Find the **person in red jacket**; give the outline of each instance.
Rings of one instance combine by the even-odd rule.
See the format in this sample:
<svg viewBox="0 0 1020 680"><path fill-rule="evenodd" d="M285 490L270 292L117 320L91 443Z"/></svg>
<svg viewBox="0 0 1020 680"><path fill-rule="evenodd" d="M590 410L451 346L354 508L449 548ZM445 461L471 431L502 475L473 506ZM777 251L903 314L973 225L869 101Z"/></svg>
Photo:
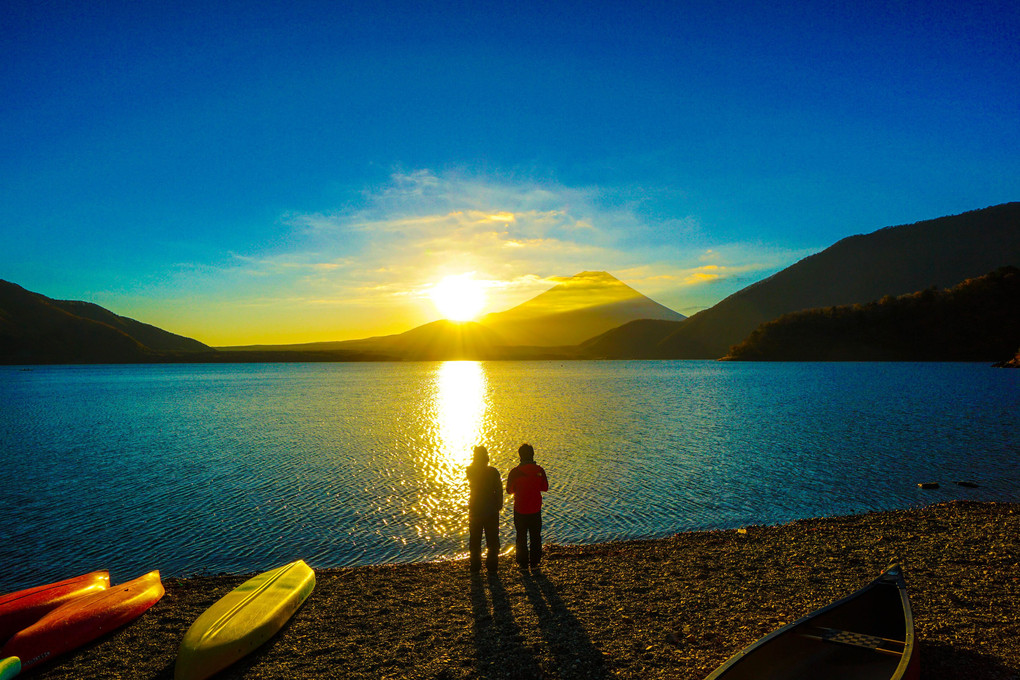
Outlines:
<svg viewBox="0 0 1020 680"><path fill-rule="evenodd" d="M545 470L534 462L534 448L526 443L520 446L518 451L521 463L508 473L506 492L514 496L514 523L516 530L516 560L521 570L536 569L542 558L541 519L542 492L549 490Z"/></svg>

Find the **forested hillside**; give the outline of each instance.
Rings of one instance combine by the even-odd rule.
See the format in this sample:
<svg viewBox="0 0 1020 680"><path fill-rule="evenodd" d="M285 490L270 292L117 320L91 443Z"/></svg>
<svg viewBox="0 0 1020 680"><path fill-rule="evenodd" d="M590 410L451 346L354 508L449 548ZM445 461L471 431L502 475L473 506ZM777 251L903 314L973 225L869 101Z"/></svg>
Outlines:
<svg viewBox="0 0 1020 680"><path fill-rule="evenodd" d="M871 303L813 309L787 314L756 329L746 340L732 348L726 359L743 360L793 360L998 361L1013 354L1020 342L1020 270L1014 267L1004 267L992 273L944 290L932 288L899 297L888 296Z"/></svg>

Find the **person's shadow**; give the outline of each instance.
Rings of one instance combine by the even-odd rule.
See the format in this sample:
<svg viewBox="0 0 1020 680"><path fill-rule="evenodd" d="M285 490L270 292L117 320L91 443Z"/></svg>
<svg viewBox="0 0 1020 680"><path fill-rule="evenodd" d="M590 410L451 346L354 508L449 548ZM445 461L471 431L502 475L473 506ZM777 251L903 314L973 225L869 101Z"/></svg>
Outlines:
<svg viewBox="0 0 1020 680"><path fill-rule="evenodd" d="M583 627L567 608L558 594L554 584L541 573L524 578L525 592L536 612L541 633L555 659L560 677L591 678L610 678L602 653L594 646Z"/></svg>
<svg viewBox="0 0 1020 680"><path fill-rule="evenodd" d="M514 619L506 591L497 573L491 571L486 577L472 575L470 590L473 613L473 622L478 674L479 678L517 678L530 680L543 677L541 667L533 651L528 648ZM487 584L489 598L485 596ZM488 605L491 598L491 613Z"/></svg>

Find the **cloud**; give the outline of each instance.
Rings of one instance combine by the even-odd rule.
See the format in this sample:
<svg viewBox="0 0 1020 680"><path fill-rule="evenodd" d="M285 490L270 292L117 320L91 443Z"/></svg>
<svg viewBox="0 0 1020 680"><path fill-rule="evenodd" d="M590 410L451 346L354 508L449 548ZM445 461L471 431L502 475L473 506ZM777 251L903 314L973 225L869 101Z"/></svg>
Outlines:
<svg viewBox="0 0 1020 680"><path fill-rule="evenodd" d="M489 289L489 312L509 308L553 286L557 278L588 270L606 270L646 294L667 304L691 307L690 298L704 299L706 283L718 291L720 284L785 266L793 261L794 253L757 244L706 244L706 227L696 215L656 220L640 213L641 196L628 194L628 190L593 187L568 187L549 182L419 170L393 173L387 181L338 202L340 209L282 215L281 222L289 231L266 253L233 256L237 275L262 284L253 286L261 296L271 295L274 285L281 299L300 299L320 308L335 299L337 306L383 315L418 313L420 321L433 312L422 302L423 292L440 279L470 272Z"/></svg>

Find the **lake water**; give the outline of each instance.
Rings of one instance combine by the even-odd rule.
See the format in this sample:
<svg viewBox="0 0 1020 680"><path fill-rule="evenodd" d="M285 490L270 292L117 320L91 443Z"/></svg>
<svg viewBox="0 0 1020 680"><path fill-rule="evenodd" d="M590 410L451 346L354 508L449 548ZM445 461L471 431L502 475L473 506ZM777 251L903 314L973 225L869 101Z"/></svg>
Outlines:
<svg viewBox="0 0 1020 680"><path fill-rule="evenodd" d="M547 542L585 543L906 507L948 499L1020 501L1020 373L979 364L659 362L480 362L218 365L0 367L0 592L107 567L116 583L157 567L165 576L263 570L300 557L317 567L443 559L465 554L466 466L473 444L484 443L505 479L521 442L532 442L551 482L543 515ZM506 550L512 546L512 513L508 502L501 531ZM924 480L943 484L936 492L917 489ZM978 489L958 487L956 480L973 480Z"/></svg>

